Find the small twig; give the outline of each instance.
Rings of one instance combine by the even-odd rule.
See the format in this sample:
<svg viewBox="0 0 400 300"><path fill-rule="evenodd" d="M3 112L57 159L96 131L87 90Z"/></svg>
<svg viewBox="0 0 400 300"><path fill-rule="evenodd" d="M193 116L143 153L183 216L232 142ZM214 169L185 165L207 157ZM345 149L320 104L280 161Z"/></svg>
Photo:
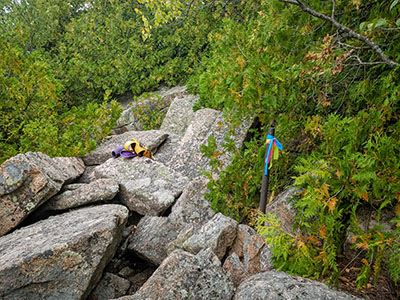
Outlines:
<svg viewBox="0 0 400 300"><path fill-rule="evenodd" d="M400 27L392 28L379 28L379 27L374 30L376 31L391 31L400 30Z"/></svg>
<svg viewBox="0 0 400 300"><path fill-rule="evenodd" d="M363 250L360 250L357 255L355 255L352 259L340 272L340 274L349 266L353 263L355 259L356 259L361 255L359 254L363 253Z"/></svg>

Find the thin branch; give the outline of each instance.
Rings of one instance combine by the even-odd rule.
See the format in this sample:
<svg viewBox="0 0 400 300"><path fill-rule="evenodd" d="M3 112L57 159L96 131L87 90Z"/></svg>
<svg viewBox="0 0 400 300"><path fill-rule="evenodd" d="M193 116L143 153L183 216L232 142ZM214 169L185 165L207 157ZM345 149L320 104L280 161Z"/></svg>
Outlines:
<svg viewBox="0 0 400 300"><path fill-rule="evenodd" d="M400 30L400 27L395 27L397 28L376 28L375 31L391 31Z"/></svg>
<svg viewBox="0 0 400 300"><path fill-rule="evenodd" d="M295 5L299 7L304 11L317 18L331 22L334 26L341 30L345 32L351 37L355 38L363 42L369 46L381 58L384 63L393 68L400 64L388 58L384 53L380 47L365 36L355 32L351 29L338 22L333 18L318 12L311 8L307 6L299 0L278 0L281 2L290 4Z"/></svg>

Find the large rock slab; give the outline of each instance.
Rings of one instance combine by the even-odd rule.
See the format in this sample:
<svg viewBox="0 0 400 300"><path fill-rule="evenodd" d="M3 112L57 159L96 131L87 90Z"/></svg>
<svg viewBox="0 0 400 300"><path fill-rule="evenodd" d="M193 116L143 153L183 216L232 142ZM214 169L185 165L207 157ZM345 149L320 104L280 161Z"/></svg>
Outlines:
<svg viewBox="0 0 400 300"><path fill-rule="evenodd" d="M98 146L97 149L89 153L82 158L87 166L95 165L99 165L103 163L112 157L112 151L117 148L123 146L128 141L132 140L132 137L136 139L146 146L151 152L155 152L160 144L164 142L168 136L168 133L162 131L156 130L150 130L146 131L131 131L121 134L113 136L107 141Z"/></svg>
<svg viewBox="0 0 400 300"><path fill-rule="evenodd" d="M143 157L138 157L131 159L126 159L120 158L114 159L110 159L103 164L95 168L94 173L97 178L113 178L120 184L120 201L127 206L130 210L135 211L142 215L160 215L173 204L175 200L182 192L188 180L187 178L156 161Z"/></svg>
<svg viewBox="0 0 400 300"><path fill-rule="evenodd" d="M180 136L184 135L187 128L193 119L195 114L193 111L193 106L195 102L200 97L196 95L185 95L187 96L177 98L172 102L164 119L160 129Z"/></svg>
<svg viewBox="0 0 400 300"><path fill-rule="evenodd" d="M177 222L186 223L193 223L199 226L211 219L215 214L211 207L210 202L204 198L204 195L207 191L207 179L201 176L193 180L186 186L181 195L173 206L169 218Z"/></svg>
<svg viewBox="0 0 400 300"><path fill-rule="evenodd" d="M219 213L206 223L195 233L183 243L183 249L191 253L195 254L202 250L209 248L213 251L221 261L226 252L227 248L231 246L236 236L237 229L237 225L238 225L236 221Z"/></svg>
<svg viewBox="0 0 400 300"><path fill-rule="evenodd" d="M129 250L134 252L139 256L155 265L160 265L164 259L168 256L167 247L169 243L175 240L183 225L183 224L166 217L155 217L145 216L140 221L135 231L130 240L128 247Z"/></svg>
<svg viewBox="0 0 400 300"><path fill-rule="evenodd" d="M14 300L25 299L35 300L48 299L68 300L73 299L85 299L100 279L104 268L114 254L117 248L128 217L128 211L123 205L104 205L81 209L49 218L18 230L0 238L0 299Z"/></svg>
<svg viewBox="0 0 400 300"><path fill-rule="evenodd" d="M234 291L233 285L220 266L215 263L215 259L209 258L214 255L209 251L210 256L204 253L200 253L195 256L181 250L175 250L160 266L143 286L139 290L135 295L119 298L119 300L174 300L178 299L187 300L191 299L224 300L229 300L232 298Z"/></svg>
<svg viewBox="0 0 400 300"><path fill-rule="evenodd" d="M162 163L167 165L172 159L176 153L177 150L181 139L181 136L172 133L168 133L168 138L161 144L157 150L157 152L154 156L156 160Z"/></svg>
<svg viewBox="0 0 400 300"><path fill-rule="evenodd" d="M216 151L223 153L223 149L222 145L226 143L225 138L228 137L232 138L237 148L241 148L252 122L243 121L241 125L235 129L235 133L232 137L228 135L230 125L225 122L221 112L209 108L196 111L193 119L179 143L174 154L169 161L165 162L168 166L190 178L194 178L200 175L202 170L211 171L208 158L204 157L200 150L201 145L208 144L208 138L214 136L217 147ZM232 153L225 153L217 157L225 166L229 164L233 155Z"/></svg>
<svg viewBox="0 0 400 300"><path fill-rule="evenodd" d="M80 184L77 188L68 190L50 199L41 207L40 206L40 211L53 211L64 210L103 201L111 200L115 197L119 190L119 185L114 179L104 178L102 179L98 179L88 184Z"/></svg>
<svg viewBox="0 0 400 300"><path fill-rule="evenodd" d="M322 283L299 277L289 275L283 272L271 271L267 271L253 276L249 278L241 284L239 286L233 299L236 300L293 300L297 299L318 300L355 300L359 298L337 291L331 289Z"/></svg>
<svg viewBox="0 0 400 300"><path fill-rule="evenodd" d="M0 168L0 236L4 235L19 224L39 206L59 191L64 184L72 181L79 177L84 171L85 167L81 159L77 158L51 158L43 153L35 152L28 152L11 158L2 164Z"/></svg>

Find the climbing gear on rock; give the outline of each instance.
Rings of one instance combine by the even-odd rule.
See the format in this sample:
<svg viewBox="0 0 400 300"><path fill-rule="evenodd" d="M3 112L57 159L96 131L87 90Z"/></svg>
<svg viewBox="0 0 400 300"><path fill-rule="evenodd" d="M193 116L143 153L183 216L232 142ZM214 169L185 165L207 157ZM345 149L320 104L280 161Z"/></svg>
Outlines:
<svg viewBox="0 0 400 300"><path fill-rule="evenodd" d="M130 141L127 141L124 146L119 147L115 149L112 153L113 158L116 158L120 156L127 158L130 158L138 156L141 157L143 156L151 159L155 159L153 155L144 145L134 138Z"/></svg>
<svg viewBox="0 0 400 300"><path fill-rule="evenodd" d="M121 146L112 151L112 157L115 158L119 158L117 157L121 156L125 158L130 158L135 157L138 155L135 153L133 153L129 151L125 150L124 146Z"/></svg>

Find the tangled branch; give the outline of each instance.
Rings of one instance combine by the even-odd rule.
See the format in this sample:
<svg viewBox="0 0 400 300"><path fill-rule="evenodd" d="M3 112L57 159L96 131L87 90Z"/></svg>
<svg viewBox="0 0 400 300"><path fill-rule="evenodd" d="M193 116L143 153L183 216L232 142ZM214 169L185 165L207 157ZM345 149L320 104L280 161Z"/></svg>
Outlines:
<svg viewBox="0 0 400 300"><path fill-rule="evenodd" d="M381 59L384 64L386 64L392 68L396 67L400 64L388 58L382 50L377 44L373 42L367 37L356 32L344 25L336 21L333 17L334 12L331 17L323 14L316 11L302 2L298 0L278 0L281 2L286 3L300 7L303 11L313 16L318 18L329 22L338 29L343 31L347 33L349 37L354 38L368 45Z"/></svg>

